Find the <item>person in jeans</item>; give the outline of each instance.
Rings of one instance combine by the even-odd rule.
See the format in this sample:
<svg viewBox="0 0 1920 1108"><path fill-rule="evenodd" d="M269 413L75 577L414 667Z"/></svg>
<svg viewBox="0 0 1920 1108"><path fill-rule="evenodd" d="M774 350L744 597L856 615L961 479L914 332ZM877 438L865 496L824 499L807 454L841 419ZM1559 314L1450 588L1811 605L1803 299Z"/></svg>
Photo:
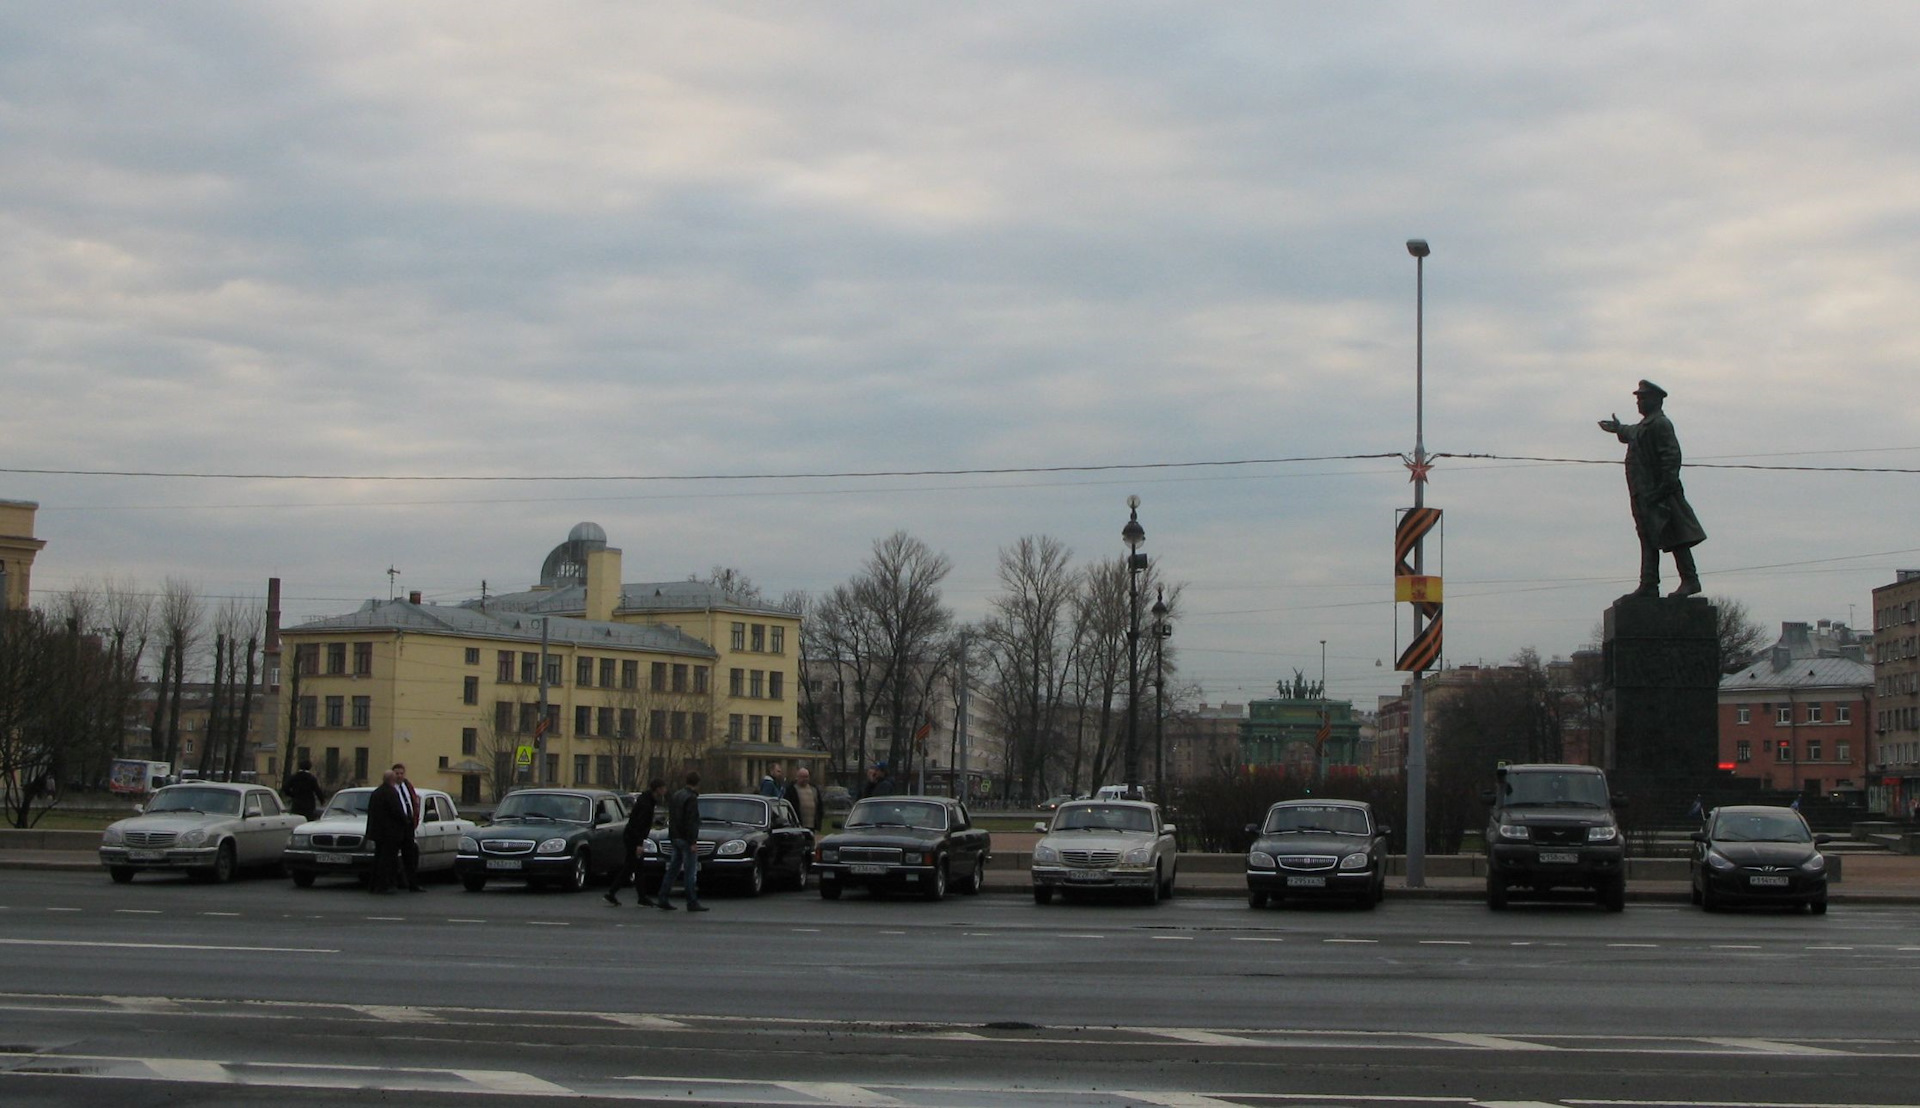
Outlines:
<svg viewBox="0 0 1920 1108"><path fill-rule="evenodd" d="M649 836L658 806L664 798L666 785L663 779L654 778L650 783L647 791L639 796L630 810L628 819L623 831L623 864L615 869L611 884L604 896L605 901L618 906L618 891L630 882L634 886L639 905L645 906L647 899L641 886L640 873L640 851Z"/></svg>
<svg viewBox="0 0 1920 1108"><path fill-rule="evenodd" d="M674 793L669 805L668 834L671 850L666 862L657 904L662 910L672 910L674 906L669 899L676 873L681 876L688 911L702 912L708 910L698 901L697 884L698 858L696 847L700 825L698 805L700 776L697 771L688 771L683 788Z"/></svg>

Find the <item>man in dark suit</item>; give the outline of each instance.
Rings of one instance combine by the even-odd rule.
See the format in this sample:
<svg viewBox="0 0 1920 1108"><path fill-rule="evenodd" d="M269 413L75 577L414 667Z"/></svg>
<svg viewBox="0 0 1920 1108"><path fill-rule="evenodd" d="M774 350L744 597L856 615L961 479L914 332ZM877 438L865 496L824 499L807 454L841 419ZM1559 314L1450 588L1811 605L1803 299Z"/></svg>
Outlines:
<svg viewBox="0 0 1920 1108"><path fill-rule="evenodd" d="M399 849L401 885L414 893L425 891L419 880L418 873L419 852L417 841L417 833L422 821L422 805L419 792L407 778L406 769L403 763L394 763L392 770L402 806L405 826Z"/></svg>
<svg viewBox="0 0 1920 1108"><path fill-rule="evenodd" d="M649 902L642 889L640 880L641 850L648 838L656 813L665 798L666 782L656 777L650 783L646 792L639 795L630 810L623 832L623 864L615 870L610 887L603 897L611 904L618 906L617 892L629 882L635 887L638 906L647 907Z"/></svg>
<svg viewBox="0 0 1920 1108"><path fill-rule="evenodd" d="M369 891L379 894L391 893L399 866L402 840L411 840L411 824L406 814L395 772L387 771L369 799L366 836L374 845L374 855L369 881Z"/></svg>
<svg viewBox="0 0 1920 1108"><path fill-rule="evenodd" d="M283 784L282 793L287 797L290 810L310 820L318 819L319 805L325 800L325 794L311 768L310 760L302 759L296 771L288 776Z"/></svg>

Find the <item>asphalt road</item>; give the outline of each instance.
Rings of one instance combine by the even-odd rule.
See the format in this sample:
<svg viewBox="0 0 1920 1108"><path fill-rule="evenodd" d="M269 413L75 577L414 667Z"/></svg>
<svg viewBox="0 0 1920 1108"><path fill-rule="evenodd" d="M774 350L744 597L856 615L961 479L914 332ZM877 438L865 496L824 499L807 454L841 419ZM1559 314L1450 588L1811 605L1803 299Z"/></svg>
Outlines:
<svg viewBox="0 0 1920 1108"><path fill-rule="evenodd" d="M507 887L374 897L345 883L302 891L268 878L215 887L158 877L114 887L101 874L5 873L0 890L0 1105L346 1103L468 1104L483 1096L713 1104L981 1106L1152 1104L1215 1108L1231 1105L1920 1105L1920 908L1836 907L1827 917L1772 911L1714 914L1663 904L1608 914L1582 903L1527 905L1497 915L1472 902L1392 902L1371 913L1346 908L1258 910L1228 899L1038 906L1023 896L952 897L941 903L780 893L753 900L711 896L706 915L606 906L595 892L572 896Z"/></svg>

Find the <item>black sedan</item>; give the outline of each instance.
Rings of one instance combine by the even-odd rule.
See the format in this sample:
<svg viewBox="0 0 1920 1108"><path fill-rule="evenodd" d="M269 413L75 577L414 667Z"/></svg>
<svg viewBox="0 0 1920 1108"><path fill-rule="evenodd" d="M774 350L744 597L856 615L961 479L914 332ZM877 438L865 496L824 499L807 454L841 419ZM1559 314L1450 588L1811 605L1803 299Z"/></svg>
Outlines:
<svg viewBox="0 0 1920 1108"><path fill-rule="evenodd" d="M1256 836L1248 855L1246 871L1249 905L1256 908L1294 898L1333 898L1346 900L1370 910L1384 898L1386 828L1378 824L1370 806L1365 802L1337 800L1297 800L1274 803L1261 826L1249 825L1247 831Z"/></svg>
<svg viewBox="0 0 1920 1108"><path fill-rule="evenodd" d="M822 898L836 900L847 886L863 886L874 892L893 891L917 892L930 900L943 899L950 886L965 894L977 894L983 886L985 867L991 856L990 833L973 825L967 807L956 799L933 796L897 796L862 799L849 811L842 831L820 840L814 857Z"/></svg>
<svg viewBox="0 0 1920 1108"><path fill-rule="evenodd" d="M771 884L800 889L807 887L814 844L813 832L801 824L790 803L753 794L703 794L697 799L701 823L695 849L699 859L699 885L705 887L712 881L731 885L753 896ZM658 888L669 847L665 828L653 832L643 848L642 873L647 888Z"/></svg>
<svg viewBox="0 0 1920 1108"><path fill-rule="evenodd" d="M1814 835L1800 814L1789 807L1745 805L1717 807L1707 818L1705 829L1692 836L1694 844L1690 867L1692 901L1709 912L1734 903L1805 904L1815 915L1826 912L1828 891L1827 859L1816 849L1830 837Z"/></svg>
<svg viewBox="0 0 1920 1108"><path fill-rule="evenodd" d="M512 792L500 801L488 823L468 832L458 840L454 870L468 892L479 892L493 879L506 878L578 891L596 876L610 873L620 861L626 810L621 795L602 789L535 788Z"/></svg>

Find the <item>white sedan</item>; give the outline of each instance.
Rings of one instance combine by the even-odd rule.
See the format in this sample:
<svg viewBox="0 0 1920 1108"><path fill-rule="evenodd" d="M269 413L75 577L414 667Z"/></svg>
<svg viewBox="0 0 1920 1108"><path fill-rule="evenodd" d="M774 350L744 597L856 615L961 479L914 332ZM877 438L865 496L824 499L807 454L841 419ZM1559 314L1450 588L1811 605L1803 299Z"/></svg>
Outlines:
<svg viewBox="0 0 1920 1108"><path fill-rule="evenodd" d="M285 811L278 796L269 788L245 783L193 782L173 785L157 790L140 815L110 824L103 833L98 855L114 882L125 884L140 870L183 870L196 880L227 882L243 867L277 865L293 828L305 822L302 816Z"/></svg>
<svg viewBox="0 0 1920 1108"><path fill-rule="evenodd" d="M366 838L367 809L374 788L364 787L339 790L318 818L294 831L280 860L297 886L307 888L322 874L336 874L363 879L370 873L374 847ZM420 873L452 871L460 837L471 832L477 824L460 816L452 798L440 790L420 789L421 822L416 831Z"/></svg>
<svg viewBox="0 0 1920 1108"><path fill-rule="evenodd" d="M1066 896L1087 892L1130 891L1151 905L1173 894L1178 857L1174 826L1163 823L1158 805L1141 801L1078 801L1060 805L1050 824L1035 824L1045 835L1034 848L1031 865L1034 900L1040 904L1049 903L1056 892Z"/></svg>

